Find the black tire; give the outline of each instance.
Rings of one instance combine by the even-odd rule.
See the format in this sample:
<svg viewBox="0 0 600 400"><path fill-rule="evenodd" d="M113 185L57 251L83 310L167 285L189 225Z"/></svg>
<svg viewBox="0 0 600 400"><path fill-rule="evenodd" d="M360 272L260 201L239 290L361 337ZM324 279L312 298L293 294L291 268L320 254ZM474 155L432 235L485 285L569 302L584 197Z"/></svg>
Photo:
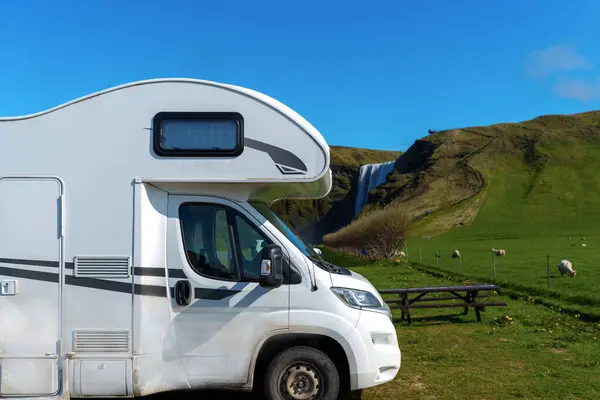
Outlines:
<svg viewBox="0 0 600 400"><path fill-rule="evenodd" d="M269 365L265 378L264 394L268 400L284 400L299 399L303 397L294 397L288 393L284 380L292 381L293 374L297 374L298 382L297 388L305 391L306 400L336 400L340 391L340 379L338 371L331 359L323 352L314 348L306 346L296 346L281 351ZM316 388L316 393L312 391Z"/></svg>

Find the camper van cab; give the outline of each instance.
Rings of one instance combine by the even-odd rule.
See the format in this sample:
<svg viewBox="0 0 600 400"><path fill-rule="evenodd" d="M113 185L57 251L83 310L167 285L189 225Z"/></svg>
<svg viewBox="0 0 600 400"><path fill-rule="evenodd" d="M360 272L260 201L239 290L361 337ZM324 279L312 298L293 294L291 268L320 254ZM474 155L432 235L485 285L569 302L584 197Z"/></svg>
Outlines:
<svg viewBox="0 0 600 400"><path fill-rule="evenodd" d="M336 399L358 390L392 381L400 369L401 357L390 311L372 284L360 275L327 262L271 211L270 204L280 199L315 199L327 196L332 184L329 147L321 134L297 113L270 97L242 87L189 79L159 79L132 83L102 91L34 115L0 119L0 398L133 397L180 389L219 388L262 391L267 399Z"/></svg>

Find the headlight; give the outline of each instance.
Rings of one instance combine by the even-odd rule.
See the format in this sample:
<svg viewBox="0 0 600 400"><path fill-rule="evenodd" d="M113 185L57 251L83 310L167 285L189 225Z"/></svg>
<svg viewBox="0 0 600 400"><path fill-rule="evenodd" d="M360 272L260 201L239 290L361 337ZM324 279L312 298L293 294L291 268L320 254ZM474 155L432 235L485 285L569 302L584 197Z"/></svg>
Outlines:
<svg viewBox="0 0 600 400"><path fill-rule="evenodd" d="M372 293L365 291L355 289L332 287L331 289L340 299L350 307L359 308L380 308L383 306L376 297Z"/></svg>

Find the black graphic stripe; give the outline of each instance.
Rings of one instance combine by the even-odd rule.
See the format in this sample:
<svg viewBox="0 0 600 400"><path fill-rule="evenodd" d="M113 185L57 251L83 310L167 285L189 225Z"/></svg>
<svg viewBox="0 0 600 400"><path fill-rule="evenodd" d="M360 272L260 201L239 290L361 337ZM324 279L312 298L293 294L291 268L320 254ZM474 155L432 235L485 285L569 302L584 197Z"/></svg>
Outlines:
<svg viewBox="0 0 600 400"><path fill-rule="evenodd" d="M276 146L271 145L261 141L244 137L244 146L267 153L274 163L284 166L287 166L297 170L301 173L307 173L307 167L301 159L293 153L289 151Z"/></svg>
<svg viewBox="0 0 600 400"><path fill-rule="evenodd" d="M94 278L80 277L76 277L69 275L65 275L65 285L96 289L128 294L133 292L136 295L140 295L158 297L167 297L167 287L157 285L137 284L133 284L129 282L118 282ZM59 283L59 274L54 272L36 271L14 268L0 266L0 276L8 276L12 277L54 283ZM195 288L194 298L208 300L221 300L239 293L237 290L219 289ZM58 268L58 262L38 260L8 259L4 258L0 258L0 262L21 265L35 266L54 267ZM144 276L160 276L164 277L164 268L134 268L145 272ZM181 270L177 269L169 269L169 277L180 278L186 279L185 273ZM174 294L174 287L169 287L171 298Z"/></svg>

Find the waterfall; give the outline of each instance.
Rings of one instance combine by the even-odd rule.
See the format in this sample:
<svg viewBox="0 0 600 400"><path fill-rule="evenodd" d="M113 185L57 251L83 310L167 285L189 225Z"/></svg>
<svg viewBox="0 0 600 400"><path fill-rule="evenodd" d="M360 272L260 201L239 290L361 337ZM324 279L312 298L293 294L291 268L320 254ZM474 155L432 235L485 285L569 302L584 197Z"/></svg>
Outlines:
<svg viewBox="0 0 600 400"><path fill-rule="evenodd" d="M375 164L368 164L360 167L358 182L357 194L355 204L355 216L357 216L367 202L369 192L385 182L389 173L393 170L396 161Z"/></svg>

